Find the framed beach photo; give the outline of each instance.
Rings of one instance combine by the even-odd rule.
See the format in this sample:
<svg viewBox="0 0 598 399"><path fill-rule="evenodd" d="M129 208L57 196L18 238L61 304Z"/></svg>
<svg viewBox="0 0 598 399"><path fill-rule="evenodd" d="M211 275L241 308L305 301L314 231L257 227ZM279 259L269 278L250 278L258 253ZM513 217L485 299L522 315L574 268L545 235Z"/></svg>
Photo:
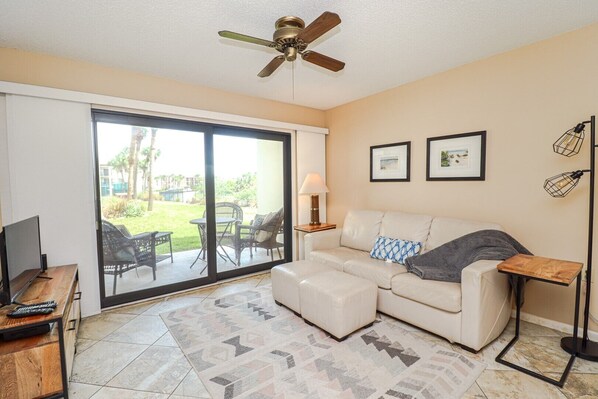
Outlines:
<svg viewBox="0 0 598 399"><path fill-rule="evenodd" d="M370 147L370 182L408 182L410 179L410 148L411 142L397 143L373 146Z"/></svg>
<svg viewBox="0 0 598 399"><path fill-rule="evenodd" d="M479 131L468 133L435 137L427 139L427 155L426 180L431 181L472 180L485 180L486 131Z"/></svg>

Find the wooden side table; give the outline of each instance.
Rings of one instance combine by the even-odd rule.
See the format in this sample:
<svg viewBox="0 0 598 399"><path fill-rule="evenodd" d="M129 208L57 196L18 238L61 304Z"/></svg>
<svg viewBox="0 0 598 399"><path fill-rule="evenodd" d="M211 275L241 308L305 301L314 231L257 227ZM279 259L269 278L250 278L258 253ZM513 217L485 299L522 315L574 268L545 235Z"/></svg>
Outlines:
<svg viewBox="0 0 598 399"><path fill-rule="evenodd" d="M568 286L576 279L576 289L573 340L577 341L579 310L582 263L573 262L535 256L519 254L508 259L497 265L498 271L514 277L516 282L515 290L516 296L516 323L515 336L499 354L495 360L500 363L559 387L563 387L576 357L576 351L572 354L559 380L550 378L507 361L502 358L519 339L521 300L523 293L525 280L531 279L564 286Z"/></svg>
<svg viewBox="0 0 598 399"><path fill-rule="evenodd" d="M316 225L311 225L307 224L294 226L294 230L306 233L310 233L327 230L334 229L336 228L336 224L320 223L322 224Z"/></svg>
<svg viewBox="0 0 598 399"><path fill-rule="evenodd" d="M303 236L306 234L328 230L334 229L336 228L336 224L322 223L318 225L313 225L307 224L294 226L294 230L298 232L296 241L298 246L296 254L298 259L304 259L304 243Z"/></svg>

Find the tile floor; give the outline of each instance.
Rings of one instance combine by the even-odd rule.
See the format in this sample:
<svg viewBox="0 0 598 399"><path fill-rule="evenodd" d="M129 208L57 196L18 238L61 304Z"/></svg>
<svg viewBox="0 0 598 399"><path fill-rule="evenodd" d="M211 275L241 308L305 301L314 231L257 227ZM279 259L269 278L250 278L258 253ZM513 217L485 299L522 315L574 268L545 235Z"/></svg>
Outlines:
<svg viewBox="0 0 598 399"><path fill-rule="evenodd" d="M73 399L102 399L107 398L132 399L172 399L211 398L158 315L166 311L198 303L209 297L215 297L270 283L270 274L261 274L234 281L116 309L82 320L69 392ZM438 337L381 314L381 318L400 325L418 338L461 352L485 362L488 366L463 398L472 399L510 398L514 399L537 398L598 398L598 364L577 359L565 387L561 389L494 362L494 358L511 338L514 332L513 320L502 335L493 343L474 355ZM560 348L558 342L562 333L534 324L523 322L521 329L522 338L511 351L508 359L524 366L556 378L567 362L567 356Z"/></svg>

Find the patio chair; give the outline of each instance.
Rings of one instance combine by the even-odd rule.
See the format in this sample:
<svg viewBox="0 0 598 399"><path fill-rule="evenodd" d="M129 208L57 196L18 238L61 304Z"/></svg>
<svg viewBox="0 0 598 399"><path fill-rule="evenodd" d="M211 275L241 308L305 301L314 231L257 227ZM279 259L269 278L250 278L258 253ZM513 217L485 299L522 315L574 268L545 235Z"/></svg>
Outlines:
<svg viewBox="0 0 598 399"><path fill-rule="evenodd" d="M267 215L267 214L261 215L263 214L256 214L254 218L249 224L255 227L258 226L262 224L264 219ZM252 257L253 255L252 250L255 249L257 255L257 249L258 247L257 242L254 242L254 245L249 247L250 251L250 256ZM277 234L283 234L284 232L284 220L281 225ZM270 255L270 249L266 249L266 255ZM285 246L283 244L279 243L281 246Z"/></svg>
<svg viewBox="0 0 598 399"><path fill-rule="evenodd" d="M106 220L102 220L102 236L103 252L104 274L114 275L113 289L112 292L114 296L116 292L117 277L122 278L122 274L128 271L135 269L140 266L148 266L152 268L153 274L153 280L156 280L156 256L155 249L157 232L151 232L143 233L127 237L115 226Z"/></svg>
<svg viewBox="0 0 598 399"><path fill-rule="evenodd" d="M216 219L221 218L231 218L237 220L233 223L216 223L216 232L218 247L227 246L235 249L235 236L236 226L243 222L243 210L239 205L229 202L220 202L215 204L215 215ZM206 242L205 237L200 237L202 244ZM203 218L206 219L206 212L204 209ZM205 232L200 230L200 234Z"/></svg>
<svg viewBox="0 0 598 399"><path fill-rule="evenodd" d="M170 258L170 263L173 263L173 255L171 235L174 233L172 232L158 232L155 236L155 246L157 247L163 244L169 244L169 254L156 254L156 264L166 259ZM117 229L123 233L126 237L131 238L133 237L125 225L114 225Z"/></svg>
<svg viewBox="0 0 598 399"><path fill-rule="evenodd" d="M282 207L280 210L269 214L264 218L261 224L242 225L238 225L236 230L235 241L236 246L235 251L237 265L240 265L241 252L246 248L250 248L250 255L252 257L251 248L262 248L268 250L272 261L274 260L273 251L275 248L278 252L279 258L282 259L282 255L279 249L285 245L277 241L277 237L284 220L284 210Z"/></svg>

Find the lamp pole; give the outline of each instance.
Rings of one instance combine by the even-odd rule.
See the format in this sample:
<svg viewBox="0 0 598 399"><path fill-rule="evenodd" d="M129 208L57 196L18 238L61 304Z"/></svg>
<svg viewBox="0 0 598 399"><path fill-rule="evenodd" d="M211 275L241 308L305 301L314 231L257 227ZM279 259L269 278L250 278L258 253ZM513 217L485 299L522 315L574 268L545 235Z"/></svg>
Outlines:
<svg viewBox="0 0 598 399"><path fill-rule="evenodd" d="M590 158L590 186L589 209L588 238L588 249L586 267L586 293L585 300L583 336L579 337L575 340L571 337L565 337L561 339L561 347L570 354L574 354L583 359L593 361L598 361L598 343L589 340L588 333L590 310L591 279L592 275L593 236L594 212L594 198L595 184L594 180L595 164L596 137L595 132L595 116L592 116L590 121L581 122L584 124L590 124L591 129L590 134L591 151Z"/></svg>

